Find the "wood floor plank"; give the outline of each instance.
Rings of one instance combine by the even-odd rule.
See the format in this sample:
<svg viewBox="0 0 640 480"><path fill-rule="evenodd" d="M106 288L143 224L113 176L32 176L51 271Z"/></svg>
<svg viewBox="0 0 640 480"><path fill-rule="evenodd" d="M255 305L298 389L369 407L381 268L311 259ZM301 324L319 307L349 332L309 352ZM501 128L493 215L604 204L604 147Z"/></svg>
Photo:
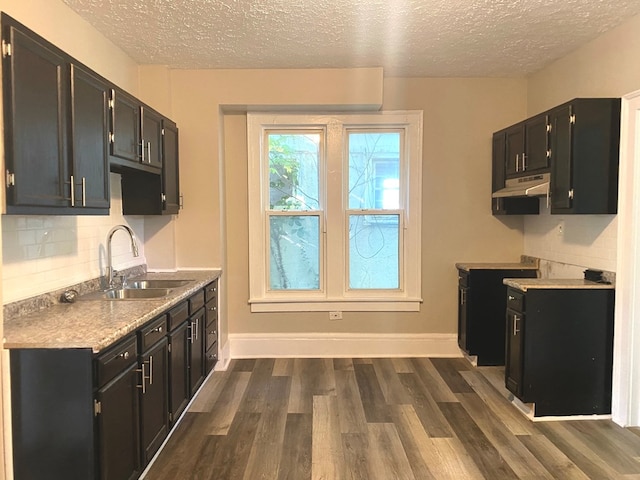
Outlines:
<svg viewBox="0 0 640 480"><path fill-rule="evenodd" d="M312 447L312 414L304 414L288 413L287 417L284 437L278 474L278 480L311 480Z"/></svg>
<svg viewBox="0 0 640 480"><path fill-rule="evenodd" d="M275 358L274 365L272 373L273 376L293 376L294 358Z"/></svg>
<svg viewBox="0 0 640 480"><path fill-rule="evenodd" d="M396 358L391 359L396 373L414 373L415 371L411 362L410 358Z"/></svg>
<svg viewBox="0 0 640 480"><path fill-rule="evenodd" d="M284 440L289 394L291 382L291 377L273 376L269 383L265 408L261 416L252 446L244 476L244 480L277 480L279 467Z"/></svg>
<svg viewBox="0 0 640 480"><path fill-rule="evenodd" d="M521 480L554 480L552 476L530 451L526 449L491 410L486 408L486 405L476 393L456 394L462 405L469 415L502 457Z"/></svg>
<svg viewBox="0 0 640 480"><path fill-rule="evenodd" d="M620 476L613 465L609 465L592 451L588 447L583 441L567 428L564 422L539 422L538 429L578 467L590 478L602 479L615 478Z"/></svg>
<svg viewBox="0 0 640 480"><path fill-rule="evenodd" d="M249 372L253 371L256 363L256 359L236 359L231 361L229 368L232 371L242 371Z"/></svg>
<svg viewBox="0 0 640 480"><path fill-rule="evenodd" d="M386 423L390 421L387 405L372 364L354 364L354 369L362 403L364 410L367 422L382 423Z"/></svg>
<svg viewBox="0 0 640 480"><path fill-rule="evenodd" d="M441 438L453 437L454 435L450 425L435 401L431 396L429 391L416 374L398 374L401 383L412 399L412 405L425 430L430 437Z"/></svg>
<svg viewBox="0 0 640 480"><path fill-rule="evenodd" d="M335 372L336 386L336 392L340 416L340 429L341 433L356 433L365 434L367 431L366 424L367 422L354 370L340 370Z"/></svg>
<svg viewBox="0 0 640 480"><path fill-rule="evenodd" d="M342 437L340 431L340 424L337 398L333 396L322 395L313 397L312 454L312 480L342 480L345 476L345 465L342 447Z"/></svg>
<svg viewBox="0 0 640 480"><path fill-rule="evenodd" d="M493 480L512 479L519 478L501 456L495 446L491 443L469 415L460 403L438 403L439 407L443 412L451 425L456 435L481 472L488 478Z"/></svg>
<svg viewBox="0 0 640 480"><path fill-rule="evenodd" d="M469 370L470 366L467 360L461 359L433 358L432 357L431 362L439 373L440 375L453 393L471 393L474 391L461 375L461 372Z"/></svg>
<svg viewBox="0 0 640 480"><path fill-rule="evenodd" d="M368 426L368 455L369 472L371 480L415 480L414 476L405 451L394 424L390 423L370 423Z"/></svg>
<svg viewBox="0 0 640 480"><path fill-rule="evenodd" d="M430 396L437 402L457 402L457 399L446 383L442 378L429 358L413 358L411 361L416 373L425 386L428 386Z"/></svg>
<svg viewBox="0 0 640 480"><path fill-rule="evenodd" d="M333 359L333 366L334 370L338 371L341 370L348 370L353 371L353 359L349 358L335 358L337 359Z"/></svg>
<svg viewBox="0 0 640 480"><path fill-rule="evenodd" d="M220 373L220 375L212 375L205 381L201 388L200 394L195 398L189 407L189 411L194 412L210 412L213 406L225 388L225 385L232 371L228 370Z"/></svg>
<svg viewBox="0 0 640 480"><path fill-rule="evenodd" d="M207 435L226 435L229 430L242 401L249 383L251 376L251 372L239 371L235 371L230 373L223 390L211 409L207 414L206 421L208 426L207 431Z"/></svg>
<svg viewBox="0 0 640 480"><path fill-rule="evenodd" d="M587 476L559 449L547 438L544 435L539 434L535 435L526 435L518 436L518 440L530 451L555 479L560 480L589 480Z"/></svg>
<svg viewBox="0 0 640 480"><path fill-rule="evenodd" d="M332 359L321 359L308 358L304 359L295 359L294 368L294 377L292 382L291 393L289 404L289 413L312 413L313 399L313 395L324 395L335 394L335 379Z"/></svg>
<svg viewBox="0 0 640 480"><path fill-rule="evenodd" d="M386 402L389 405L411 404L411 398L403 387L392 363L390 359L379 358L373 360L373 367Z"/></svg>
<svg viewBox="0 0 640 480"><path fill-rule="evenodd" d="M244 396L238 410L243 412L256 413L260 413L264 411L269 383L272 377L273 368L275 363L274 359L257 359L254 367Z"/></svg>
<svg viewBox="0 0 640 480"><path fill-rule="evenodd" d="M242 412L238 412L227 435L218 440L212 459L211 475L211 479L241 480L244 475L254 438L257 430L261 415L257 413ZM175 477L178 478L189 478L187 477Z"/></svg>
<svg viewBox="0 0 640 480"><path fill-rule="evenodd" d="M537 432L532 422L518 411L487 379L483 374L476 370L469 370L460 373L467 383L471 386L473 390L509 430L514 435L535 435Z"/></svg>
<svg viewBox="0 0 640 480"><path fill-rule="evenodd" d="M342 440L345 470L345 480L371 480L371 475L369 469L367 455L368 449L368 442L366 433L357 434L353 433L342 434Z"/></svg>

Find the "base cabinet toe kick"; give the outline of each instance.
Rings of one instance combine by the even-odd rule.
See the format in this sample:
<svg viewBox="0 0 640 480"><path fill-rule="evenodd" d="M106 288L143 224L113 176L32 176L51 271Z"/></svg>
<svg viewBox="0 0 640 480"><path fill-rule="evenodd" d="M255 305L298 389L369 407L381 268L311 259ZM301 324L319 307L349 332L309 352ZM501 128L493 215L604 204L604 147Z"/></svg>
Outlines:
<svg viewBox="0 0 640 480"><path fill-rule="evenodd" d="M138 478L155 455L198 388L213 369L217 361L218 301L218 281L214 280L186 299L95 355L91 348L37 349L12 349L10 356L14 478L18 480L66 480L70 479L129 480Z"/></svg>

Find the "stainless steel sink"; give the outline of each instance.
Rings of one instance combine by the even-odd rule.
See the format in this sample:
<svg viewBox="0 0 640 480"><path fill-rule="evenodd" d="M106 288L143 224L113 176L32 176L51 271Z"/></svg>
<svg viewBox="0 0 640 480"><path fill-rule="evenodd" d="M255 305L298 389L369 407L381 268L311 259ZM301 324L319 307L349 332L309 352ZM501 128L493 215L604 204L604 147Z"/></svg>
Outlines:
<svg viewBox="0 0 640 480"><path fill-rule="evenodd" d="M113 289L103 291L93 292L79 297L79 300L141 300L159 298L167 296L171 290L167 288L147 288L143 289L123 288Z"/></svg>
<svg viewBox="0 0 640 480"><path fill-rule="evenodd" d="M136 280L127 282L126 289L141 289L148 290L146 289L167 288L172 288L181 287L190 283L194 280L161 279L149 279L147 280Z"/></svg>

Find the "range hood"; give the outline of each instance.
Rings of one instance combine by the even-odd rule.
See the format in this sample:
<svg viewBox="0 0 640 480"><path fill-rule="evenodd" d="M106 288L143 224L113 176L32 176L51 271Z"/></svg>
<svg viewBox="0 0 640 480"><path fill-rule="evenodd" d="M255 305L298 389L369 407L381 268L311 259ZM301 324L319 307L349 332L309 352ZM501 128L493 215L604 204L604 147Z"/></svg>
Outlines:
<svg viewBox="0 0 640 480"><path fill-rule="evenodd" d="M492 198L515 197L538 196L549 196L550 173L514 178L507 180L504 188L492 193Z"/></svg>

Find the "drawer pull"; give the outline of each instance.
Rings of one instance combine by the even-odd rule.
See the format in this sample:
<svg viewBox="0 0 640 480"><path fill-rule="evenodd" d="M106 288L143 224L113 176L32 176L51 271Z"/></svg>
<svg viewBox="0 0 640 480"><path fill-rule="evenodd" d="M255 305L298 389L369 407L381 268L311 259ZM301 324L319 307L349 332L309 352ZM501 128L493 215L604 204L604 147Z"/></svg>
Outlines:
<svg viewBox="0 0 640 480"><path fill-rule="evenodd" d="M511 301L516 300L516 297L512 296L513 295L508 295L508 300Z"/></svg>
<svg viewBox="0 0 640 480"><path fill-rule="evenodd" d="M517 336L520 331L520 330L518 327L518 323L520 319L517 315L514 315L513 320L513 336Z"/></svg>
<svg viewBox="0 0 640 480"><path fill-rule="evenodd" d="M151 331L150 333L161 333L163 332L163 328L164 327L160 326L156 328Z"/></svg>
<svg viewBox="0 0 640 480"><path fill-rule="evenodd" d="M119 355L119 356L125 360L128 360L130 356L129 350L124 352Z"/></svg>

